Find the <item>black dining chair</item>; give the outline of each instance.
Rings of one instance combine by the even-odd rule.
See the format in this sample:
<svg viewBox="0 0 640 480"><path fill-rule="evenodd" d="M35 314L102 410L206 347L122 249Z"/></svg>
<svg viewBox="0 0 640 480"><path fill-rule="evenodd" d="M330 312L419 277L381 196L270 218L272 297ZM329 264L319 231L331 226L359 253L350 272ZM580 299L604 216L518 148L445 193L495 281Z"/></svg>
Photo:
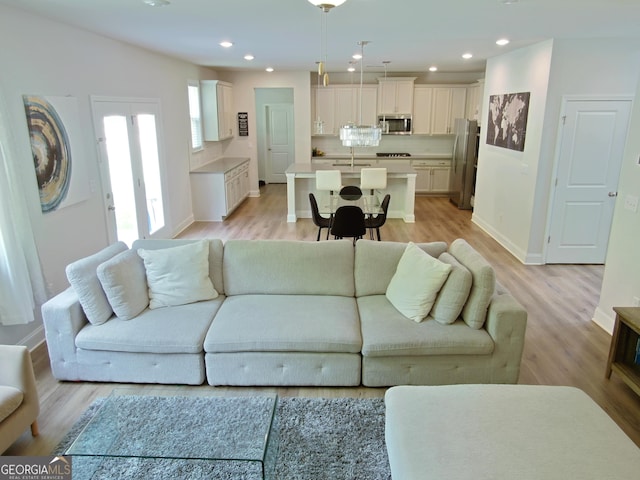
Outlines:
<svg viewBox="0 0 640 480"><path fill-rule="evenodd" d="M337 239L348 237L349 238L353 237L353 245L357 240L362 238L366 232L365 221L365 215L360 207L352 205L346 205L338 208L334 215L331 227L331 234Z"/></svg>
<svg viewBox="0 0 640 480"><path fill-rule="evenodd" d="M348 185L341 188L339 192L339 196L346 200L357 200L362 197L362 191L359 186L353 185Z"/></svg>
<svg viewBox="0 0 640 480"><path fill-rule="evenodd" d="M377 234L377 240L380 241L381 240L380 229L386 222L388 208L390 200L390 195L386 194L382 201L381 206L382 213L375 216L370 216L365 219L365 225L368 230L369 228L370 237L373 241L374 238L373 233L374 228Z"/></svg>
<svg viewBox="0 0 640 480"><path fill-rule="evenodd" d="M317 241L321 240L320 239L321 233L323 228L327 228L327 240L329 237L329 233L331 226L332 222L332 218L327 218L320 215L318 206L317 201L313 193L309 193L309 198L311 207L312 217L313 222L318 228Z"/></svg>

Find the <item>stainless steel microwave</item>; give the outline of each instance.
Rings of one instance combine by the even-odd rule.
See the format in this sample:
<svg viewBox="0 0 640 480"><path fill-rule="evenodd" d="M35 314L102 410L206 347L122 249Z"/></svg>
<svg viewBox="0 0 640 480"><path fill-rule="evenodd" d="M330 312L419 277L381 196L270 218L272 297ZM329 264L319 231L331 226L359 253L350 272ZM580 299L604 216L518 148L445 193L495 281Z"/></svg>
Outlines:
<svg viewBox="0 0 640 480"><path fill-rule="evenodd" d="M412 119L411 115L378 115L378 122L382 130L382 134L397 135L410 135L412 132Z"/></svg>

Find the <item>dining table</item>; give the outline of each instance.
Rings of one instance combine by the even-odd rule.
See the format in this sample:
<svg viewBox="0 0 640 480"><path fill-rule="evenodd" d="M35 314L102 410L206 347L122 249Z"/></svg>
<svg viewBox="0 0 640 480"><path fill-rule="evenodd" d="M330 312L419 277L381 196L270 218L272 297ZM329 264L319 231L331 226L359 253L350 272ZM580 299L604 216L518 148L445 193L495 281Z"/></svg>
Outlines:
<svg viewBox="0 0 640 480"><path fill-rule="evenodd" d="M376 215L384 213L381 206L381 202L377 195L347 195L334 194L330 195L319 195L318 204L319 212L324 215L333 215L339 207L349 205L359 206L365 215Z"/></svg>

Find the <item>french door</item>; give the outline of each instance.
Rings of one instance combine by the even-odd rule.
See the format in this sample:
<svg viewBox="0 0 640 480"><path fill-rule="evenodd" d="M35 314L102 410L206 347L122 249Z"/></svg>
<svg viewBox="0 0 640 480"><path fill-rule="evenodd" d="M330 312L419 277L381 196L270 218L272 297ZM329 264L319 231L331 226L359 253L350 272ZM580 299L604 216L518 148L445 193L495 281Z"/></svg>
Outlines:
<svg viewBox="0 0 640 480"><path fill-rule="evenodd" d="M166 233L165 214L165 202L163 185L161 151L159 142L160 106L158 100L129 100L91 97L96 139L99 150L100 164L108 233L110 244L120 239L130 246L136 238L164 237Z"/></svg>

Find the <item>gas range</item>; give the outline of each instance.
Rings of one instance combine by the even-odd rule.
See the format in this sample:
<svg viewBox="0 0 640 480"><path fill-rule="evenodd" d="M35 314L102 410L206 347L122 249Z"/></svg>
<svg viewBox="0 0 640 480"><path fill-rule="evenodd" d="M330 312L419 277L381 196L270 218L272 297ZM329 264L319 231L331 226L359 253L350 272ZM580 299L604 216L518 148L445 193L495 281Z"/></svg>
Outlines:
<svg viewBox="0 0 640 480"><path fill-rule="evenodd" d="M376 153L377 158L378 157L389 157L393 158L400 157L409 157L412 156L408 153L398 152L400 153L395 152L389 153L380 152Z"/></svg>

